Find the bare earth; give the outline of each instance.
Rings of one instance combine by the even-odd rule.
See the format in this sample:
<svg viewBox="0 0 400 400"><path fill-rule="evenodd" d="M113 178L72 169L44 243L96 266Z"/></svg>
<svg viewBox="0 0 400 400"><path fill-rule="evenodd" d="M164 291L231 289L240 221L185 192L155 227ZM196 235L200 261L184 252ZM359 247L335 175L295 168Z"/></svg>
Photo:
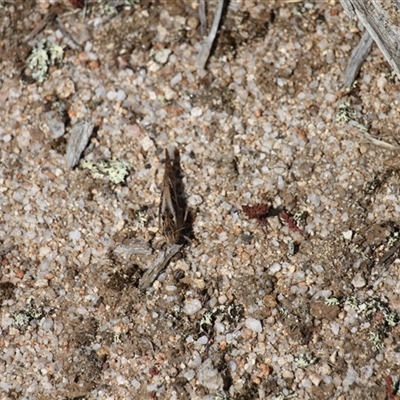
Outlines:
<svg viewBox="0 0 400 400"><path fill-rule="evenodd" d="M398 81L375 45L352 91L347 91L342 82L349 57L362 34L361 27L346 17L338 1L282 2L233 0L225 13L206 72L196 71L196 60L202 40L196 1L132 1L130 6L113 8L104 2L90 2L85 14L72 6L75 1L66 2L0 1L0 399L383 399L398 399L391 385L398 382L400 357L398 314L400 310L398 239L400 226L399 93ZM144 273L161 254L158 209L167 146L180 150L180 195L189 210L185 234L190 237L148 289L139 287ZM65 155L72 128L90 122L95 127L81 159L94 162L104 159L128 162L131 166L126 181L118 184L77 167L68 169ZM51 65L40 83L27 60L41 40L63 47L62 59ZM248 217L241 206L265 205L269 215L258 221ZM208 33L217 3L207 2ZM48 22L35 34L34 30L51 14Z"/></svg>

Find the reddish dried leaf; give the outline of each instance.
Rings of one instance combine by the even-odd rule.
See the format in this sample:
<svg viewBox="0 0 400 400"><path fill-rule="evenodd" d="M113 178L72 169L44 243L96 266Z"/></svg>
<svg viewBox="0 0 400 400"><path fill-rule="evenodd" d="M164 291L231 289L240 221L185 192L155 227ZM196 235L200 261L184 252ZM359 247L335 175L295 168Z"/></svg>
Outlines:
<svg viewBox="0 0 400 400"><path fill-rule="evenodd" d="M260 204L250 205L242 205L242 209L243 211L249 219L257 219L257 222L262 226L265 233L266 235L268 232L268 222L267 220L269 208L268 205L259 203Z"/></svg>
<svg viewBox="0 0 400 400"><path fill-rule="evenodd" d="M84 0L68 0L72 7L75 8L83 8L84 6Z"/></svg>
<svg viewBox="0 0 400 400"><path fill-rule="evenodd" d="M393 381L391 377L389 376L388 375L385 379L386 385L386 395L388 400L393 400Z"/></svg>
<svg viewBox="0 0 400 400"><path fill-rule="evenodd" d="M284 211L283 211L279 213L279 217L284 224L288 225L289 229L294 232L299 232L302 234L304 234L304 232L297 224L293 217Z"/></svg>
<svg viewBox="0 0 400 400"><path fill-rule="evenodd" d="M256 219L260 220L262 219L266 219L268 212L269 208L268 205L264 204L255 204L254 206L248 205L243 205L242 207L243 211L249 219Z"/></svg>
<svg viewBox="0 0 400 400"><path fill-rule="evenodd" d="M400 400L400 398L398 395L394 394L393 383L391 376L387 376L385 379L386 385L386 396L387 400Z"/></svg>

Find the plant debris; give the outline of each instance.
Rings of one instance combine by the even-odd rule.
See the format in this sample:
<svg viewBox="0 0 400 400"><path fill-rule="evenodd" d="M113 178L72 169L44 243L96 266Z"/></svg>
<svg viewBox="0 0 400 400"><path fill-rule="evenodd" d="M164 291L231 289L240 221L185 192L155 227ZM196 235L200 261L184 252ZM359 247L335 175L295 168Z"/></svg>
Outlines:
<svg viewBox="0 0 400 400"><path fill-rule="evenodd" d="M386 387L386 399L389 400L400 400L399 392L398 388L396 391L396 387L398 387L398 384L395 385L391 376L387 376L385 379Z"/></svg>
<svg viewBox="0 0 400 400"><path fill-rule="evenodd" d="M306 234L303 229L301 229L298 225L297 221L294 218L294 217L289 214L285 211L283 211L279 213L279 217L282 223L286 224L292 232L298 232L305 236Z"/></svg>
<svg viewBox="0 0 400 400"><path fill-rule="evenodd" d="M268 205L260 203L261 204L256 204L252 206L250 205L242 205L243 212L244 212L249 219L257 219L258 221L262 221L266 219L267 217L269 208Z"/></svg>
<svg viewBox="0 0 400 400"><path fill-rule="evenodd" d="M263 203L258 203L254 205L242 205L242 209L243 211L249 219L256 219L258 223L264 227L268 226L267 225L267 218L275 214L271 213L271 209L267 204ZM283 224L287 225L292 232L298 232L306 237L307 235L304 230L300 228L298 223L298 219L285 211L286 210L281 210L278 214L280 220Z"/></svg>

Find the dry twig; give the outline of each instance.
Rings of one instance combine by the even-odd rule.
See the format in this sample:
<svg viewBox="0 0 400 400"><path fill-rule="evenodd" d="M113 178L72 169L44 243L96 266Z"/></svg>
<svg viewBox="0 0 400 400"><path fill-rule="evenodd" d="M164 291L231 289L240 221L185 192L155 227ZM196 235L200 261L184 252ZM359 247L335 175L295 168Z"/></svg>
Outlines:
<svg viewBox="0 0 400 400"><path fill-rule="evenodd" d="M197 59L196 65L199 70L204 70L206 64L210 54L211 49L218 31L218 29L221 19L225 1L223 0L219 0L211 29L209 34L202 44L202 47Z"/></svg>
<svg viewBox="0 0 400 400"><path fill-rule="evenodd" d="M206 9L206 7L205 0L199 0L199 7L198 12L199 10L200 29L200 33L202 37L206 34L207 28Z"/></svg>
<svg viewBox="0 0 400 400"><path fill-rule="evenodd" d="M41 31L45 28L47 24L55 19L57 14L55 13L48 13L37 26L32 31L24 40L25 43L30 41L32 39Z"/></svg>
<svg viewBox="0 0 400 400"><path fill-rule="evenodd" d="M145 272L141 279L139 286L140 289L143 290L147 289L156 279L161 272L165 269L168 263L175 254L181 249L183 245L173 244L163 251L160 254L153 263L151 267Z"/></svg>
<svg viewBox="0 0 400 400"><path fill-rule="evenodd" d="M346 87L351 87L357 76L360 70L362 65L370 52L373 44L373 40L368 31L365 31L359 43L356 47L352 52L346 72L345 77L345 83Z"/></svg>

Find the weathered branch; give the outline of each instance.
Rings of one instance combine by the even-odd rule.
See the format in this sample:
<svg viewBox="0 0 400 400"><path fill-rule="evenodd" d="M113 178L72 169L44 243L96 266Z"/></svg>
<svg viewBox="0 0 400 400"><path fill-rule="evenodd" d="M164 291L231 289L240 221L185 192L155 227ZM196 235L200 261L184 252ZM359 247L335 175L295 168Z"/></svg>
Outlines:
<svg viewBox="0 0 400 400"><path fill-rule="evenodd" d="M387 0L339 0L351 19L355 15L356 15L374 40L393 69L400 78L400 54L399 43L400 39L399 16L399 11L395 3Z"/></svg>

